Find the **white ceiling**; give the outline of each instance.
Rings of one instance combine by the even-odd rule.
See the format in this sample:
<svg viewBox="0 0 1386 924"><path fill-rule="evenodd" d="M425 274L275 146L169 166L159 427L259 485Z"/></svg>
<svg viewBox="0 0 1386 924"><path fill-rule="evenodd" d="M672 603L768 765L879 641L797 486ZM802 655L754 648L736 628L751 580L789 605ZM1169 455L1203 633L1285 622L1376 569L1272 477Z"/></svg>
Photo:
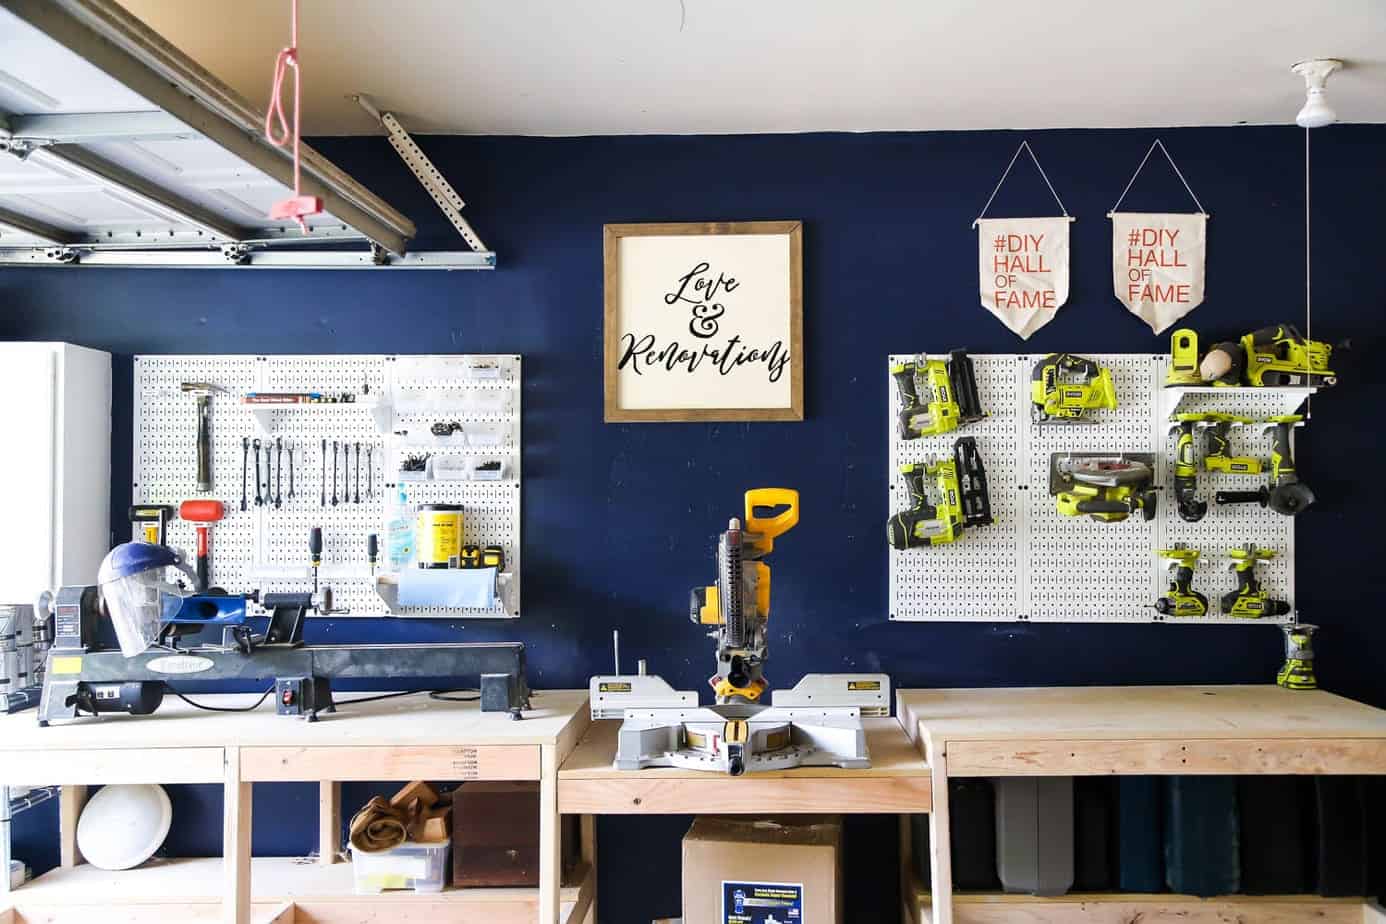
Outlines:
<svg viewBox="0 0 1386 924"><path fill-rule="evenodd" d="M1291 122L1303 99L1303 82L1287 68L1304 57L1346 58L1350 67L1331 78L1330 99L1344 122L1386 122L1386 0L985 0L337 0L301 0L300 54L305 74L304 131L310 135L372 133L380 129L344 95L368 92L419 132L547 135L1179 126ZM265 105L275 52L288 41L288 0L121 0L131 11L258 106Z"/></svg>

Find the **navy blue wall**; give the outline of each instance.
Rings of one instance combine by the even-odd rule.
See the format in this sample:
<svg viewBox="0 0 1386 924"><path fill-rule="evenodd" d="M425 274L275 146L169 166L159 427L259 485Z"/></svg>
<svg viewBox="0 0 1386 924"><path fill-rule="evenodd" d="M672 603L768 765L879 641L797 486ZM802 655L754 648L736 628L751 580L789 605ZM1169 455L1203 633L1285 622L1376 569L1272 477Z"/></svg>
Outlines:
<svg viewBox="0 0 1386 924"><path fill-rule="evenodd" d="M624 649L679 686L699 688L711 665L707 641L685 618L687 587L711 578L711 539L749 486L787 484L803 492L803 523L777 547L773 679L786 683L806 671L885 670L902 686L1268 681L1279 664L1280 635L1269 628L1069 625L895 625L886 620L884 361L886 353L966 347L976 352L1163 351L1168 347L1112 298L1107 211L1155 135L1153 131L1087 131L576 139L428 138L424 145L469 201L468 216L500 257L496 273L7 270L0 274L0 338L69 340L116 354L115 486L129 484L131 354L170 352L513 352L525 355L524 615L518 624L334 620L313 623L309 638L365 640L522 638L530 648L535 687L578 687L610 665L610 629L620 627ZM803 423L609 426L601 423L601 225L613 221L785 219L803 220L807 418ZM1383 376L1368 362L1383 317L1375 218L1386 209L1386 126L1335 127L1314 133L1315 328L1320 337L1355 339L1357 361L1339 391L1314 403L1315 420L1300 442L1301 466L1320 503L1298 523L1298 603L1304 618L1322 625L1320 677L1327 688L1386 707L1386 629L1373 597L1382 587L1378 537L1386 502L1370 480L1382 445L1376 414ZM1210 212L1208 300L1190 319L1207 338L1303 317L1303 133L1293 128L1173 129L1159 132ZM1073 228L1073 294L1055 320L1024 345L979 307L971 221L1021 137L1029 137L1076 222ZM676 910L678 822L609 820L600 829L619 864L605 863L603 921L641 921ZM385 143L376 139L325 139L320 148L418 221L432 246L460 246ZM257 849L299 852L312 848L313 794L290 787L260 792L256 826L291 818L257 839ZM867 821L854 825L855 857L881 860L863 893L878 898L880 920L892 920L891 824ZM184 819L173 847L216 854L215 797L194 789L182 795ZM1123 206L1133 210L1186 210L1188 201L1165 166L1154 161ZM1022 163L991 214L1050 213L1042 182ZM123 534L126 497L116 490L111 522ZM25 829L25 845L38 857L52 848ZM852 860L864 878L878 864Z"/></svg>

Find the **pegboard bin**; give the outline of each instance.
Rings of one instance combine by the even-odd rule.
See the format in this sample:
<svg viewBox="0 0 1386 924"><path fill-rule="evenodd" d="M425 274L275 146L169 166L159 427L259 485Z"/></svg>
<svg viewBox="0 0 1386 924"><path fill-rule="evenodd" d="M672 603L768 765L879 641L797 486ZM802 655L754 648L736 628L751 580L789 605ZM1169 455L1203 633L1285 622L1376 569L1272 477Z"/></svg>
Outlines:
<svg viewBox="0 0 1386 924"><path fill-rule="evenodd" d="M1278 551L1277 558L1257 567L1258 577L1271 596L1294 603L1294 519L1251 505L1219 506L1211 502L1217 490L1250 490L1267 479L1203 471L1199 457L1197 496L1210 502L1208 514L1196 524L1179 519L1173 494L1174 441L1169 416L1179 410L1219 410L1257 419L1293 412L1314 388L1163 388L1169 357L1157 354L1091 354L1087 357L1111 370L1119 407L1091 413L1092 425L1037 424L1030 416L1030 380L1041 354L976 354L972 357L986 418L948 433L904 441L897 432L899 401L889 367L914 355L889 356L886 379L889 462L887 496L891 515L908 505L898 467L949 456L956 438L974 436L987 473L994 524L966 530L955 544L902 550L889 548L889 619L903 621L1166 622L1184 625L1289 623L1294 615L1250 621L1222 615L1217 600L1237 584L1223 569L1228 550L1250 542ZM1060 515L1048 490L1049 459L1054 452L1155 453L1156 519L1146 522L1138 515L1114 524ZM1180 541L1203 553L1193 586L1208 596L1211 610L1204 617L1167 619L1152 606L1168 587L1166 564L1155 552ZM1232 430L1233 455L1269 455L1269 442L1256 427Z"/></svg>
<svg viewBox="0 0 1386 924"><path fill-rule="evenodd" d="M393 405L376 398L358 397L354 402L311 402L275 404L243 403L251 412L261 436L274 436L276 429L276 424L293 418L289 416L304 413L315 415L350 415L368 413L377 434L385 434L390 431L393 420Z"/></svg>
<svg viewBox="0 0 1386 924"><path fill-rule="evenodd" d="M196 496L223 501L227 517L212 528L211 583L233 592L257 589L267 593L311 590L312 579L307 546L310 529L321 526L325 545L319 580L333 588L338 615L425 618L515 618L521 615L521 356L512 354L451 356L339 355L144 355L135 357L133 503L173 503ZM451 479L405 483L410 504L457 503L464 508L466 544L501 546L509 574L495 606L388 608L376 590L376 574L385 571L385 523L399 490L399 461L410 451L400 429L425 432L439 418L493 434L495 445L474 447L465 442L429 450L469 457L468 468L485 461L500 461L503 479ZM211 398L213 492L198 495L194 489L195 401L178 390L183 381L209 381L226 390ZM268 445L282 437L284 472L258 478L254 456L246 467L248 504L241 508L243 441L253 437ZM253 392L294 392L310 390L328 394L354 393L356 402L248 405L240 397ZM195 538L190 524L174 519L169 529L169 545L190 551ZM417 413L401 413L392 400L395 394L423 395ZM283 504L254 505L258 479L275 498L282 480ZM381 560L373 574L365 556L368 534L378 534ZM340 476L334 476L334 441L351 448L350 462L342 455ZM342 502L328 505L338 481ZM485 395L481 400L459 400L457 395ZM356 444L362 447L357 475Z"/></svg>

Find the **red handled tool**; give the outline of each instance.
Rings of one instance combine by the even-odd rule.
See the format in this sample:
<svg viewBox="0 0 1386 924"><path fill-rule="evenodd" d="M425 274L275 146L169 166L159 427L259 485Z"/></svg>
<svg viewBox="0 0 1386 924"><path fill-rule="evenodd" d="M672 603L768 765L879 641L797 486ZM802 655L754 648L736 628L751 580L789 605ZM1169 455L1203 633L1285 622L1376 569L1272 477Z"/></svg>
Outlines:
<svg viewBox="0 0 1386 924"><path fill-rule="evenodd" d="M180 506L179 515L183 520L194 523L197 533L196 573L197 585L195 590L199 593L204 593L208 590L209 576L209 539L210 525L223 519L225 514L225 509L222 501L198 499L184 501Z"/></svg>

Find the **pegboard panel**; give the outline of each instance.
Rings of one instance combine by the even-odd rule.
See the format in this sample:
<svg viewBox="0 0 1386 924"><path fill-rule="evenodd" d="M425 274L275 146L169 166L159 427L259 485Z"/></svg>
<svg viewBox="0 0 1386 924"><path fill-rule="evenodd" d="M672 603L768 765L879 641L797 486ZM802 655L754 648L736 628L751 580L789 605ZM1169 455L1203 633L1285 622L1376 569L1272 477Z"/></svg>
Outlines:
<svg viewBox="0 0 1386 924"><path fill-rule="evenodd" d="M1194 428L1195 453L1199 466L1196 496L1210 505L1204 518L1194 524L1179 518L1171 489L1164 492L1169 501L1162 506L1162 525L1166 546L1180 541L1201 552L1192 587L1208 597L1210 615L1200 620L1169 618L1170 622L1212 622L1243 623L1248 621L1220 615L1218 598L1237 587L1236 576L1226 569L1232 563L1226 552L1250 543L1277 551L1277 558L1256 565L1256 577L1273 598L1294 602L1294 518L1277 514L1253 504L1219 506L1213 501L1216 491L1253 491L1268 482L1271 438L1262 422L1269 417L1294 413L1308 393L1308 389L1268 389L1240 388L1209 391L1172 389L1165 392L1165 404L1176 409L1170 413L1225 412L1255 419L1257 424L1230 427L1228 434L1231 455L1261 458L1267 471L1254 476L1209 472L1202 469L1202 431ZM1162 435L1163 484L1172 485L1177 434L1174 422L1166 421ZM1291 622L1289 616L1264 621ZM1163 382L1164 365L1159 373ZM1166 580L1162 569L1159 580Z"/></svg>
<svg viewBox="0 0 1386 924"><path fill-rule="evenodd" d="M386 608L376 592L366 555L368 534L379 535L378 575L388 571L385 540L388 509L402 483L410 504L455 503L464 506L464 543L502 546L506 561L498 605L490 608L419 607L396 610L396 616L512 618L520 615L520 356L290 356L136 356L134 497L138 503L178 503L190 497L212 497L225 502L227 518L213 527L211 580L228 590L292 591L312 588L307 543L311 527L323 528L324 549L320 580L334 588L336 609L357 616L385 616ZM194 399L178 390L182 381L207 381L226 390L212 398L213 490L208 496L193 493L196 423ZM502 462L499 480L400 481L400 463L409 452L458 458L469 468L481 460ZM357 402L249 408L239 398L248 391L355 393ZM192 525L175 520L170 542L186 550L195 547ZM463 433L440 439L429 428L437 422L459 423ZM246 473L245 510L241 510L243 459ZM259 490L266 503L257 506L257 457ZM242 440L252 441L247 455Z"/></svg>
<svg viewBox="0 0 1386 924"><path fill-rule="evenodd" d="M891 514L908 506L908 493L898 471L901 465L951 459L954 442L961 435L975 436L986 471L995 523L966 531L963 540L945 548L899 550L889 547L891 582L891 614L894 619L937 619L1014 620L1021 597L1019 554L1015 524L1022 521L1027 493L1020 487L1028 480L1018 439L1019 425L1014 397L1015 359L999 355L978 355L972 358L983 406L991 416L952 433L909 440L898 439L896 422L899 405L893 380L888 377L891 439L889 497ZM910 357L891 357L893 363Z"/></svg>
<svg viewBox="0 0 1386 924"><path fill-rule="evenodd" d="M1152 606L1166 587L1166 563L1155 551L1180 540L1203 553L1194 586L1210 598L1210 614L1202 618L1169 620L1182 623L1243 622L1218 613L1217 598L1237 585L1234 576L1224 570L1227 549L1253 541L1279 552L1278 559L1257 567L1258 578L1273 595L1293 602L1293 520L1252 505L1212 506L1202 522L1190 525L1177 517L1172 490L1174 440L1166 416L1175 403L1163 389L1167 357L1147 354L1089 354L1089 358L1111 370L1119 407L1089 413L1095 424L1035 424L1030 417L1030 376L1041 355L991 354L972 357L987 419L939 436L902 441L897 432L898 396L888 368L911 355L890 356L886 375L889 454L889 509L892 514L909 503L898 466L934 457L947 458L958 436L975 436L988 476L994 524L968 530L954 545L888 551L890 566L890 619L910 621L1165 622ZM1065 452L1155 453L1160 513L1148 523L1138 515L1116 524L1059 515L1047 488L1051 455ZM1180 410L1215 409L1261 418L1287 412L1285 394L1248 394L1242 389L1226 395L1186 395L1177 400ZM1199 496L1210 501L1218 489L1253 489L1261 480L1199 472ZM1250 427L1232 435L1234 452L1269 456L1269 441ZM1257 445L1243 447L1237 440L1252 439Z"/></svg>

